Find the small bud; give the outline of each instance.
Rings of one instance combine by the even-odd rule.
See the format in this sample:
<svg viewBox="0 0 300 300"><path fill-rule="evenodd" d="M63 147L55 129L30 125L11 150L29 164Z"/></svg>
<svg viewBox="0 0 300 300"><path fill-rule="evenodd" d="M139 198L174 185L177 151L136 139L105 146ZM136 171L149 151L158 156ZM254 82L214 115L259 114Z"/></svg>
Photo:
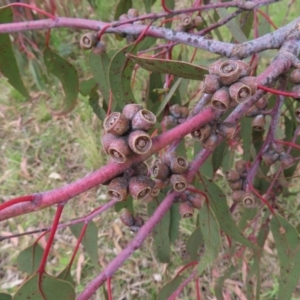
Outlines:
<svg viewBox="0 0 300 300"><path fill-rule="evenodd" d="M243 160L238 160L237 162L236 160L235 167L236 171L240 174L241 177L244 177L246 175L247 171L247 161Z"/></svg>
<svg viewBox="0 0 300 300"><path fill-rule="evenodd" d="M185 176L184 176L180 174L173 174L170 178L170 182L174 190L178 192L181 192L185 190L187 186L187 182Z"/></svg>
<svg viewBox="0 0 300 300"><path fill-rule="evenodd" d="M185 14L181 15L181 20L180 18L181 24L185 27L190 27L192 23L192 19L191 16L187 15L188 14Z"/></svg>
<svg viewBox="0 0 300 300"><path fill-rule="evenodd" d="M80 45L82 49L87 50L91 49L93 47L97 44L97 38L96 34L92 33L87 33L83 35L80 40Z"/></svg>
<svg viewBox="0 0 300 300"><path fill-rule="evenodd" d="M252 121L252 129L256 131L263 131L265 127L266 122L265 117L264 115L257 115Z"/></svg>
<svg viewBox="0 0 300 300"><path fill-rule="evenodd" d="M240 179L240 175L239 172L233 169L231 170L230 170L226 172L225 173L225 177L227 181L235 182L239 180Z"/></svg>
<svg viewBox="0 0 300 300"><path fill-rule="evenodd" d="M205 197L203 195L196 193L192 193L188 199L189 203L190 202L192 206L193 207L197 209L201 209L203 205L203 204L205 201Z"/></svg>
<svg viewBox="0 0 300 300"><path fill-rule="evenodd" d="M171 161L170 168L172 172L172 173L181 174L187 171L188 167L188 162L184 157L178 156L171 159Z"/></svg>
<svg viewBox="0 0 300 300"><path fill-rule="evenodd" d="M151 175L156 179L164 180L168 178L170 175L170 171L169 167L165 164L161 162L155 162L151 167L150 172L151 170Z"/></svg>
<svg viewBox="0 0 300 300"><path fill-rule="evenodd" d="M181 117L181 106L180 108L179 104L175 104L171 106L170 105L169 110L172 116L175 116L173 117L177 118Z"/></svg>
<svg viewBox="0 0 300 300"><path fill-rule="evenodd" d="M129 123L129 122L125 117L124 115L118 112L114 112L109 115L109 116L105 118L104 123L104 128L107 133L111 133L120 136L124 135L129 129L130 124Z"/></svg>
<svg viewBox="0 0 300 300"><path fill-rule="evenodd" d="M202 90L204 93L211 94L215 93L216 91L220 89L221 85L220 79L219 76L215 75L207 74L209 75L204 75L203 81L203 85Z"/></svg>
<svg viewBox="0 0 300 300"><path fill-rule="evenodd" d="M243 181L244 180L240 179L234 182L230 181L228 181L228 183L229 187L233 190L241 190L243 186Z"/></svg>
<svg viewBox="0 0 300 300"><path fill-rule="evenodd" d="M300 69L295 69L291 72L290 77L290 82L294 84L300 84Z"/></svg>
<svg viewBox="0 0 300 300"><path fill-rule="evenodd" d="M120 215L120 219L124 225L128 226L129 227L134 225L135 221L135 219L133 215L128 209L125 208L121 210Z"/></svg>
<svg viewBox="0 0 300 300"><path fill-rule="evenodd" d="M196 16L192 21L192 26L198 30L202 28L201 27L203 23L203 18L200 16Z"/></svg>
<svg viewBox="0 0 300 300"><path fill-rule="evenodd" d="M243 190L233 190L232 194L231 195L232 201L235 202L240 202L242 199L245 193Z"/></svg>
<svg viewBox="0 0 300 300"><path fill-rule="evenodd" d="M144 108L143 107L143 106L139 104L128 104L126 105L125 105L122 112L126 119L131 120L132 120L136 113Z"/></svg>
<svg viewBox="0 0 300 300"><path fill-rule="evenodd" d="M181 217L184 218L191 218L193 216L194 212L194 208L191 206L186 202L182 202L181 204L180 202L179 208L179 212Z"/></svg>
<svg viewBox="0 0 300 300"><path fill-rule="evenodd" d="M257 199L253 194L249 193L245 193L242 199L243 206L247 208L253 208L257 207L258 203Z"/></svg>

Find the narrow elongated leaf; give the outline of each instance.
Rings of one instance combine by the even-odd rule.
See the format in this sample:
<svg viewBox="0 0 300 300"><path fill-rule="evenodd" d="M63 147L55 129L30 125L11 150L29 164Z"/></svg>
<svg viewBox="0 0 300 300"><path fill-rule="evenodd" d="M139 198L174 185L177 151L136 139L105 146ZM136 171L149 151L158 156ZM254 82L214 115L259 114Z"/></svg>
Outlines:
<svg viewBox="0 0 300 300"><path fill-rule="evenodd" d="M155 227L152 233L154 241L156 255L159 261L164 263L168 263L170 259L170 239L169 235L170 219L170 211L168 211L158 224ZM159 198L161 198L157 201L153 201L149 203L148 204L147 208L148 212L148 216L151 216L154 212L164 197L163 193Z"/></svg>
<svg viewBox="0 0 300 300"><path fill-rule="evenodd" d="M127 14L128 10L133 7L132 2L132 0L119 0L118 5L117 5L114 17L114 20L118 20L120 15L125 14Z"/></svg>
<svg viewBox="0 0 300 300"><path fill-rule="evenodd" d="M25 97L29 99L29 95L25 87L21 78L20 73L15 56L13 51L11 42L10 38L8 34L0 34L0 72L7 78L9 83L20 93ZM2 8L0 11L0 23L11 23L13 20L13 13L11 8Z"/></svg>
<svg viewBox="0 0 300 300"><path fill-rule="evenodd" d="M204 255L200 258L198 268L198 273L200 276L208 265L213 262L215 258L217 258L221 244L220 232L220 228L218 223L214 215L205 202L202 208L199 212L199 223L203 238L204 242L205 251Z"/></svg>
<svg viewBox="0 0 300 300"><path fill-rule="evenodd" d="M300 247L299 236L297 230L288 222L284 218L278 214L276 214L276 219L274 216L271 221L271 230L273 234L277 251L278 251L278 254L280 266L279 289L278 296L277 298L281 300L287 300L291 299L292 294L299 280L300 274Z"/></svg>
<svg viewBox="0 0 300 300"><path fill-rule="evenodd" d="M190 260L193 261L198 260L198 252L200 247L203 243L203 237L202 232L200 227L197 227L194 231L190 236L187 242L186 247L188 253L190 257Z"/></svg>
<svg viewBox="0 0 300 300"><path fill-rule="evenodd" d="M134 198L130 197L125 201L121 201L116 203L115 206L115 211L120 213L121 209L125 208L129 210L130 212L134 213L133 203L133 199Z"/></svg>
<svg viewBox="0 0 300 300"><path fill-rule="evenodd" d="M97 54L91 52L89 58L89 62L94 78L95 82L97 83L104 100L108 104L109 102L110 96L109 75L109 68L111 60L107 53L105 52Z"/></svg>
<svg viewBox="0 0 300 300"><path fill-rule="evenodd" d="M244 118L246 117L242 118L240 123L241 125L241 135L243 143L243 159L247 161L249 161L251 156L251 140L252 134L251 136L252 128L251 126L252 120L251 118Z"/></svg>
<svg viewBox="0 0 300 300"><path fill-rule="evenodd" d="M131 103L135 103L135 99L131 87L131 77L134 66L134 62L130 60L126 57L126 54L132 51L134 54L137 50L137 47L135 47L135 44L130 44L132 45L127 46L116 53L113 57L110 64L109 71L109 79L110 87L112 91L117 105L121 109L127 104Z"/></svg>
<svg viewBox="0 0 300 300"><path fill-rule="evenodd" d="M217 300L224 300L222 291L223 285L225 280L231 277L232 274L236 271L236 267L232 265L230 265L230 266L226 271L223 276L219 277L217 281L217 283L214 290Z"/></svg>
<svg viewBox="0 0 300 300"><path fill-rule="evenodd" d="M98 259L98 248L97 244L98 236L98 230L95 224L91 221L88 225L85 232L84 236L81 242L84 247L86 251L89 255L92 263L94 267L98 270L99 270ZM72 232L76 238L79 238L83 225L84 224L81 223L70 226L70 228Z"/></svg>
<svg viewBox="0 0 300 300"><path fill-rule="evenodd" d="M179 232L179 225L181 217L180 218L179 207L179 203L175 203L171 206L170 211L170 223L169 232L170 242L173 243L174 243L178 236Z"/></svg>
<svg viewBox="0 0 300 300"><path fill-rule="evenodd" d="M175 0L165 0L164 2L166 6L169 10L173 10L175 7ZM167 28L171 28L172 25L172 21L170 21L166 23L165 22L165 27ZM169 19L168 16L167 18ZM172 18L170 19L172 20Z"/></svg>
<svg viewBox="0 0 300 300"><path fill-rule="evenodd" d="M151 9L152 5L157 1L155 0L143 0L145 8L146 13L150 13L151 11Z"/></svg>
<svg viewBox="0 0 300 300"><path fill-rule="evenodd" d="M70 269L68 265L66 268L59 273L56 277L57 279L61 279L61 280L69 282L72 286L75 286L75 280L74 282L73 278L70 273Z"/></svg>
<svg viewBox="0 0 300 300"><path fill-rule="evenodd" d="M42 258L44 251L42 247L38 244L36 243L20 252L17 259L17 268L21 271L30 274L34 273L38 268Z"/></svg>
<svg viewBox="0 0 300 300"><path fill-rule="evenodd" d="M11 300L12 298L12 296L8 294L4 293L0 293L0 300Z"/></svg>
<svg viewBox="0 0 300 300"><path fill-rule="evenodd" d="M75 292L73 286L69 282L63 281L52 276L46 273L42 274L40 285L39 284L39 274L37 273L32 276L21 286L13 297L14 300L42 300L40 299L55 300L62 299L71 300L75 299Z"/></svg>
<svg viewBox="0 0 300 300"><path fill-rule="evenodd" d="M59 79L64 89L65 97L62 109L59 111L52 111L52 114L57 115L63 115L69 112L75 107L78 95L79 87L78 75L76 70L74 66L62 57L53 51L47 46L44 51L44 61L47 68L49 72Z"/></svg>
<svg viewBox="0 0 300 300"><path fill-rule="evenodd" d="M149 71L155 72L159 72L165 74L171 74L178 77L183 78L198 80L202 80L203 76L208 73L207 69L198 65L193 64L185 62L172 60L136 56L132 54L128 54L127 56L141 67Z"/></svg>
<svg viewBox="0 0 300 300"><path fill-rule="evenodd" d="M158 295L156 299L159 300L164 300L168 299L168 298L178 287L181 284L184 279L184 277L182 276L176 276L173 280L169 282L165 285L163 286Z"/></svg>
<svg viewBox="0 0 300 300"><path fill-rule="evenodd" d="M227 151L226 151L228 148L226 140L223 140L215 149L212 155L213 173L214 173L219 169L222 164L222 162Z"/></svg>
<svg viewBox="0 0 300 300"><path fill-rule="evenodd" d="M237 227L233 219L229 210L225 194L223 192L213 181L214 180L209 180L203 176L201 178L201 182L195 182L195 186L201 190L205 192L209 199L210 207L215 215L218 222L222 231L228 235L234 240L249 248L254 249L260 249L256 245L252 244L240 231Z"/></svg>

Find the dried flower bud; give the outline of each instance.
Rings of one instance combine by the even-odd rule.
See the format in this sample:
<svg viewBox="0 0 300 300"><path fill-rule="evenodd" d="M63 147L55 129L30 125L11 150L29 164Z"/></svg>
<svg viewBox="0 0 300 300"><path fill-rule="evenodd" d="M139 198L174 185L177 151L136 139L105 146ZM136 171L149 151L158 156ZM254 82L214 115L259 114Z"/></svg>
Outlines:
<svg viewBox="0 0 300 300"><path fill-rule="evenodd" d="M233 190L241 190L243 186L243 181L244 180L240 179L234 182L230 181L228 181L228 183L229 187Z"/></svg>
<svg viewBox="0 0 300 300"><path fill-rule="evenodd" d="M107 133L111 133L120 136L124 135L129 129L130 125L128 120L126 119L124 115L118 112L114 112L109 115L109 116L105 118L104 123L104 128Z"/></svg>
<svg viewBox="0 0 300 300"><path fill-rule="evenodd" d="M142 200L148 197L151 193L153 188L154 188L155 182L148 177L144 176L140 175L142 176L135 176L130 178L129 181L129 192L133 198L137 199L138 200Z"/></svg>
<svg viewBox="0 0 300 300"><path fill-rule="evenodd" d="M203 24L203 18L200 16L196 16L192 21L192 27L196 28L197 30L201 29L201 27Z"/></svg>
<svg viewBox="0 0 300 300"><path fill-rule="evenodd" d="M192 137L195 139L202 141L206 139L211 135L212 129L212 128L210 124L205 124L205 125L191 133Z"/></svg>
<svg viewBox="0 0 300 300"><path fill-rule="evenodd" d="M245 84L239 81L234 83L229 87L229 92L231 99L232 99L238 103L241 104L241 103L245 103L250 99L251 93L251 88Z"/></svg>
<svg viewBox="0 0 300 300"><path fill-rule="evenodd" d="M163 180L167 179L170 175L170 171L169 167L165 164L161 162L155 162L151 167L150 171L152 176L157 179Z"/></svg>
<svg viewBox="0 0 300 300"><path fill-rule="evenodd" d="M239 180L240 179L240 175L239 172L233 169L231 170L230 170L226 172L225 173L225 177L227 181L235 182Z"/></svg>
<svg viewBox="0 0 300 300"><path fill-rule="evenodd" d="M128 180L124 177L117 177L112 180L108 186L108 192L107 192L109 197L117 199L119 201L125 201L128 195Z"/></svg>
<svg viewBox="0 0 300 300"><path fill-rule="evenodd" d="M179 208L179 212L182 218L191 218L193 216L194 212L194 208L191 206L186 202L182 202L181 204L180 202Z"/></svg>
<svg viewBox="0 0 300 300"><path fill-rule="evenodd" d="M247 161L243 160L238 160L237 162L236 160L235 167L236 171L240 174L241 177L244 177L246 175L247 171Z"/></svg>
<svg viewBox="0 0 300 300"><path fill-rule="evenodd" d="M150 150L152 146L152 140L150 136L145 132L141 130L137 130L130 133L128 139L128 144L132 151L138 154L145 154L150 151Z"/></svg>
<svg viewBox="0 0 300 300"><path fill-rule="evenodd" d="M213 94L213 95L211 99L211 105L216 109L221 110L219 111L224 111L228 109L231 101L228 88L227 87L223 87L219 89Z"/></svg>
<svg viewBox="0 0 300 300"><path fill-rule="evenodd" d="M120 219L124 225L128 226L129 227L134 225L135 221L135 219L133 215L128 209L125 208L121 210L120 215Z"/></svg>
<svg viewBox="0 0 300 300"><path fill-rule="evenodd" d="M220 76L219 75L219 69L221 65L224 62L221 60L217 60L217 61L210 65L209 68L209 74L214 75Z"/></svg>
<svg viewBox="0 0 300 300"><path fill-rule="evenodd" d="M144 109L140 110L134 115L134 116L132 120L132 127L133 129L137 129L147 131L153 127L155 125L156 121L156 117L151 111Z"/></svg>
<svg viewBox="0 0 300 300"><path fill-rule="evenodd" d="M290 82L294 84L300 84L300 69L295 69L291 72L290 77Z"/></svg>
<svg viewBox="0 0 300 300"><path fill-rule="evenodd" d="M119 21L127 21L129 19L127 14L121 14L119 17Z"/></svg>
<svg viewBox="0 0 300 300"><path fill-rule="evenodd" d="M131 8L130 8L127 13L128 18L131 19L137 18L139 15L139 11L137 9Z"/></svg>
<svg viewBox="0 0 300 300"><path fill-rule="evenodd" d="M201 209L203 205L203 204L205 201L205 197L203 195L196 193L192 193L188 199L189 203L190 202L192 206L193 207L197 209Z"/></svg>
<svg viewBox="0 0 300 300"><path fill-rule="evenodd" d="M183 14L180 19L181 23L183 26L189 28L187 27L191 27L192 23L192 19L191 16L187 15L188 14Z"/></svg>
<svg viewBox="0 0 300 300"><path fill-rule="evenodd" d="M184 176L180 174L173 174L170 178L170 182L174 190L178 192L181 192L185 190L187 186L187 182L185 176Z"/></svg>
<svg viewBox="0 0 300 300"><path fill-rule="evenodd" d="M241 70L239 64L238 65L237 61L231 60L227 60L222 63L219 68L218 73L219 76L222 84L227 85L229 85L237 81L239 78L241 74Z"/></svg>
<svg viewBox="0 0 300 300"><path fill-rule="evenodd" d="M248 193L245 193L242 199L243 206L247 208L253 208L257 207L258 203L257 199L253 194L246 192Z"/></svg>
<svg viewBox="0 0 300 300"><path fill-rule="evenodd" d="M146 163L144 162L139 163L138 165L132 166L130 170L129 171L131 176L137 176L142 175L147 176L148 174L148 167Z"/></svg>
<svg viewBox="0 0 300 300"><path fill-rule="evenodd" d="M141 227L144 225L144 219L140 216L135 216L134 219L135 219L134 222L134 226L136 226L140 228Z"/></svg>
<svg viewBox="0 0 300 300"><path fill-rule="evenodd" d="M97 38L96 34L92 33L87 33L83 35L80 40L80 45L82 49L87 50L91 49L93 47L97 44Z"/></svg>
<svg viewBox="0 0 300 300"><path fill-rule="evenodd" d="M265 166L270 166L276 162L279 158L279 154L273 150L271 150L263 154L262 158L264 162L267 165Z"/></svg>
<svg viewBox="0 0 300 300"><path fill-rule="evenodd" d="M233 191L231 195L232 201L235 202L240 202L244 196L245 192L242 190L233 190Z"/></svg>
<svg viewBox="0 0 300 300"><path fill-rule="evenodd" d="M184 157L178 156L171 159L171 161L170 168L172 172L172 173L181 174L187 171L188 167L188 162Z"/></svg>
<svg viewBox="0 0 300 300"><path fill-rule="evenodd" d="M123 137L119 137L119 138L114 140L110 145L108 149L108 153L113 160L118 163L123 163L128 160L126 159L133 154L132 153L132 152L128 145L128 143L127 138Z"/></svg>
<svg viewBox="0 0 300 300"><path fill-rule="evenodd" d="M203 80L203 84L202 91L205 93L209 94L213 94L218 90L220 89L221 85L221 84L219 76L215 75L207 74L209 75L204 75Z"/></svg>
<svg viewBox="0 0 300 300"><path fill-rule="evenodd" d="M164 163L170 167L171 163L171 159L172 161L175 157L176 159L176 153L174 152L167 152L164 156L162 160L163 162Z"/></svg>
<svg viewBox="0 0 300 300"><path fill-rule="evenodd" d="M218 136L216 134L212 133L207 139L201 141L201 144L203 148L208 150L213 151L217 145L218 143Z"/></svg>
<svg viewBox="0 0 300 300"><path fill-rule="evenodd" d="M265 116L263 115L257 115L252 121L252 129L256 131L263 131L266 123Z"/></svg>
<svg viewBox="0 0 300 300"><path fill-rule="evenodd" d="M163 180L165 181L159 180L156 179L155 182L155 188L160 189L162 189L168 186L170 181L168 180L170 179Z"/></svg>
<svg viewBox="0 0 300 300"><path fill-rule="evenodd" d="M139 104L128 104L126 105L125 105L122 112L126 119L131 120L132 120L136 113L144 108L143 107L143 106Z"/></svg>
<svg viewBox="0 0 300 300"><path fill-rule="evenodd" d="M251 72L251 68L250 68L249 64L241 60L237 60L236 62L238 63L240 74L240 78L242 77L249 76Z"/></svg>
<svg viewBox="0 0 300 300"><path fill-rule="evenodd" d="M114 140L118 139L118 136L114 135L110 133L107 133L103 135L101 139L102 145L102 146L107 154L108 154L108 149L111 144Z"/></svg>
<svg viewBox="0 0 300 300"><path fill-rule="evenodd" d="M181 108L179 104L175 104L171 106L170 105L169 110L172 116L175 116L173 117L177 118L181 117Z"/></svg>
<svg viewBox="0 0 300 300"><path fill-rule="evenodd" d="M253 76L249 76L245 77L241 78L240 77L239 82L241 82L250 88L250 95L254 95L256 93L257 89L257 78Z"/></svg>

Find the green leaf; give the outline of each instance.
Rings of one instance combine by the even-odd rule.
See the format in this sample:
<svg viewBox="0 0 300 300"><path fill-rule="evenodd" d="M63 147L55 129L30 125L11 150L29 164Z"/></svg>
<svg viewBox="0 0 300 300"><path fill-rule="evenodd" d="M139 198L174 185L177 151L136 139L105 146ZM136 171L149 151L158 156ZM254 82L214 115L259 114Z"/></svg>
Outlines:
<svg viewBox="0 0 300 300"><path fill-rule="evenodd" d="M20 253L17 258L17 268L21 271L30 274L35 273L38 268L42 258L44 251L44 250L39 244L35 243L34 244L30 246L22 251Z"/></svg>
<svg viewBox="0 0 300 300"><path fill-rule="evenodd" d="M145 8L146 13L150 13L151 11L151 9L152 5L157 1L155 0L143 0Z"/></svg>
<svg viewBox="0 0 300 300"><path fill-rule="evenodd" d="M163 286L159 293L157 297L157 300L165 300L169 298L173 292L177 289L184 279L184 277L182 276L176 276L173 280L167 283L167 284Z"/></svg>
<svg viewBox="0 0 300 300"><path fill-rule="evenodd" d="M204 255L200 258L198 268L198 273L200 276L208 265L213 262L215 258L217 258L221 244L220 232L220 228L218 223L216 220L214 215L205 202L202 208L199 212L199 223L203 238L204 242L205 251Z"/></svg>
<svg viewBox="0 0 300 300"><path fill-rule="evenodd" d="M0 300L11 300L12 298L12 296L8 294L4 293L0 293Z"/></svg>
<svg viewBox="0 0 300 300"><path fill-rule="evenodd" d="M244 209L243 210L242 215L239 222L238 226L239 230L243 231L246 227L248 225L248 221L250 221L254 218L256 214L258 209L256 208L246 208Z"/></svg>
<svg viewBox="0 0 300 300"><path fill-rule="evenodd" d="M166 0L164 1L166 6L169 10L174 10L175 6L175 0ZM165 27L167 28L171 28L172 24L172 21L165 23ZM169 17L165 17L168 19L169 19Z"/></svg>
<svg viewBox="0 0 300 300"><path fill-rule="evenodd" d="M230 265L230 267L225 271L224 275L218 278L217 281L214 291L216 296L217 300L224 300L223 295L223 285L225 280L231 277L232 274L236 271L236 267L232 265Z"/></svg>
<svg viewBox="0 0 300 300"><path fill-rule="evenodd" d="M127 104L132 103L136 103L131 87L131 78L132 72L134 68L134 62L130 60L126 57L126 54L132 51L134 54L137 50L135 44L131 44L122 49L115 54L112 59L110 64L109 71L109 79L111 91L113 91L114 98L120 110Z"/></svg>
<svg viewBox="0 0 300 300"><path fill-rule="evenodd" d="M89 256L93 265L96 269L97 271L99 270L98 257L98 247L97 243L98 239L98 229L97 229L95 224L91 221L88 225L85 232L84 236L81 242ZM70 226L70 228L73 234L76 238L79 238L83 225L83 223L81 223Z"/></svg>
<svg viewBox="0 0 300 300"><path fill-rule="evenodd" d="M83 80L81 81L79 87L79 93L83 95L84 96L88 96L97 84L94 78L89 78L91 79Z"/></svg>
<svg viewBox="0 0 300 300"><path fill-rule="evenodd" d="M121 14L127 14L128 10L133 7L132 2L132 0L120 0L117 5L114 17L114 20L118 20Z"/></svg>
<svg viewBox="0 0 300 300"><path fill-rule="evenodd" d="M219 169L222 164L224 157L227 152L226 150L228 150L227 141L225 140L223 140L215 149L213 152L212 157L213 173L214 173Z"/></svg>
<svg viewBox="0 0 300 300"><path fill-rule="evenodd" d="M292 294L299 280L300 274L300 249L299 236L297 230L288 222L284 218L277 213L275 219L275 215L270 222L271 228L279 258L280 268L279 286L278 299L283 300L287 300L291 299Z"/></svg>
<svg viewBox="0 0 300 300"><path fill-rule="evenodd" d="M188 239L186 246L186 249L189 255L190 259L190 261L194 261L198 260L198 251L201 245L203 245L203 236L200 227L197 227Z"/></svg>
<svg viewBox="0 0 300 300"><path fill-rule="evenodd" d="M193 64L185 62L172 60L136 56L128 53L127 57L131 60L139 65L143 68L149 71L155 72L159 72L165 74L171 74L178 77L183 78L198 80L202 80L203 76L208 73L207 69L198 65Z"/></svg>
<svg viewBox="0 0 300 300"><path fill-rule="evenodd" d="M91 52L89 58L89 64L93 74L95 82L97 83L104 100L107 104L109 103L110 95L109 74L109 68L111 60L107 53L105 52L97 54Z"/></svg>
<svg viewBox="0 0 300 300"><path fill-rule="evenodd" d="M134 213L133 203L133 199L134 198L130 197L129 198L125 200L127 201L120 201L116 203L114 207L115 207L115 211L118 212L119 212L124 208L128 209L131 213Z"/></svg>
<svg viewBox="0 0 300 300"><path fill-rule="evenodd" d="M73 278L70 273L70 268L68 265L66 268L59 273L56 277L58 279L60 279L64 281L68 282L73 286L75 286L75 280L74 282Z"/></svg>
<svg viewBox="0 0 300 300"><path fill-rule="evenodd" d="M165 107L169 102L175 93L178 88L180 84L182 79L180 78L178 79L177 79L175 83L174 83L169 91L165 97L161 102L161 103L158 108L155 114L158 117L164 109Z"/></svg>
<svg viewBox="0 0 300 300"><path fill-rule="evenodd" d="M235 241L240 243L245 246L255 250L260 248L250 242L240 231L237 227L233 219L229 210L225 194L223 192L213 181L214 180L209 180L203 176L201 176L201 182L195 182L195 186L199 189L205 192L209 199L210 208L211 208L223 232L231 237Z"/></svg>
<svg viewBox="0 0 300 300"><path fill-rule="evenodd" d="M169 233L170 243L174 243L178 236L179 232L179 225L181 217L180 218L179 207L179 203L175 203L171 206L170 211L170 222Z"/></svg>
<svg viewBox="0 0 300 300"><path fill-rule="evenodd" d="M62 109L59 111L52 111L52 114L57 115L63 115L68 113L75 107L78 95L79 88L79 84L77 72L74 66L62 57L56 53L52 51L49 47L46 47L44 51L44 61L47 68L49 72L59 79L63 87L64 93L65 93L65 97Z"/></svg>
<svg viewBox="0 0 300 300"><path fill-rule="evenodd" d="M170 239L169 235L170 221L170 211L168 211L161 220L155 227L152 233L154 241L155 248L155 252L158 260L163 263L168 263L170 260ZM161 194L161 195L158 200L159 201L152 201L148 204L147 208L148 212L148 216L151 216L154 212L165 196L165 195Z"/></svg>
<svg viewBox="0 0 300 300"><path fill-rule="evenodd" d="M288 178L292 177L297 168L299 161L297 161L293 166L285 170L284 171L284 175L287 179ZM290 153L293 157L299 157L299 149L297 149L293 147ZM300 137L299 135L296 139L295 144L298 145L300 144Z"/></svg>
<svg viewBox="0 0 300 300"><path fill-rule="evenodd" d="M43 299L52 300L56 300L60 299L71 300L75 299L76 295L74 289L71 284L65 281L60 280L46 273L42 274L40 285L41 289L39 287L39 275L40 274L36 273L23 283L23 284L17 291L13 298L15 300L39 300Z"/></svg>
<svg viewBox="0 0 300 300"><path fill-rule="evenodd" d="M252 118L249 118L243 117L240 122L241 126L241 130L240 130L243 143L243 159L247 161L249 161L251 157L251 145L252 139L251 141L252 135L252 125L251 127L252 122Z"/></svg>
<svg viewBox="0 0 300 300"><path fill-rule="evenodd" d="M241 28L243 32L248 39L250 39L250 35L253 28L254 12L252 11L245 11L239 15L239 23L244 26L241 27Z"/></svg>
<svg viewBox="0 0 300 300"><path fill-rule="evenodd" d="M22 81L16 59L13 51L11 42L10 38L8 34L0 34L0 73L7 78L9 83L20 93L25 97L28 98L30 97ZM0 11L0 24L7 23L11 23L13 20L13 13L11 8L2 8Z"/></svg>

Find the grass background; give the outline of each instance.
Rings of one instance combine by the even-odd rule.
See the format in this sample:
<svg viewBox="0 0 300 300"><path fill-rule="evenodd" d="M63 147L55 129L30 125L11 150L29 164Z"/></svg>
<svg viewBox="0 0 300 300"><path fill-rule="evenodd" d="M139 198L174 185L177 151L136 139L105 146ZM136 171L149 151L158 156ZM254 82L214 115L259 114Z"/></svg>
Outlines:
<svg viewBox="0 0 300 300"><path fill-rule="evenodd" d="M46 80L45 69L39 61L25 59L17 53L18 63L23 66L22 71L32 101L25 102L23 98L9 86L5 78L0 78L1 97L0 102L0 201L6 201L13 197L57 188L82 177L105 164L106 158L101 148L102 124L93 113L86 97L79 96L78 105L70 114L61 118L53 117L49 112L49 107L59 107L63 97L58 83L54 79ZM186 253L185 246L187 238L193 231L195 227L193 220L182 220L180 236L177 242L172 248L172 262L168 265L157 262L153 252L152 239L148 238L142 247L121 267L112 280L112 286L115 299L155 299L157 291L169 280L173 278L179 268L185 264ZM98 250L100 266L104 268L126 245L132 238L134 234L122 226L117 214L112 210L101 215L94 220L99 229L98 240ZM16 269L16 260L19 252L33 243L38 236L37 234L0 241L0 290L13 293L27 276ZM52 30L51 39L51 46L61 55L69 59L77 68L82 79L91 77L88 65L88 54L81 51L78 46L80 32L67 29ZM48 208L40 211L8 220L0 224L0 232L2 236L48 226L52 223L55 208ZM102 20L112 20L117 1L102 2L97 11L91 9L88 1L63 1L57 5L60 15L96 19L98 15ZM66 266L77 241L68 228L58 231L47 266L47 272L55 275ZM95 208L107 201L104 187L99 186L69 201L63 212L62 221L85 215ZM278 286L276 280L279 270L276 253L273 248L274 244L271 236L267 241L266 254L263 258L262 299L274 299ZM87 255L81 247L71 271L77 283L76 291L80 292L96 273ZM269 7L269 15L278 27L298 16L294 5L286 18L285 14L291 1L282 1ZM222 261L217 261L215 266L207 270L201 280L202 291L205 299L213 299L216 277L222 273ZM178 299L195 299L194 284L189 284ZM225 286L232 291L243 275L241 270L231 279L226 281ZM112 36L107 36L106 40L116 49L121 46ZM297 216L296 205L288 205L286 208L291 216ZM140 97L143 75L139 75L136 92ZM193 1L177 1L176 7L187 7ZM225 40L230 40L230 33L224 27L221 31ZM31 37L44 39L43 33L33 33ZM145 205L141 204L138 209L141 214L145 214ZM134 6L143 11L143 5L141 0ZM154 6L154 11L160 11L159 0ZM101 290L93 299L103 299ZM45 247L46 240L42 237L40 244ZM195 89L191 84L189 94ZM38 6L43 5L37 1ZM221 179L220 184L225 185Z"/></svg>

